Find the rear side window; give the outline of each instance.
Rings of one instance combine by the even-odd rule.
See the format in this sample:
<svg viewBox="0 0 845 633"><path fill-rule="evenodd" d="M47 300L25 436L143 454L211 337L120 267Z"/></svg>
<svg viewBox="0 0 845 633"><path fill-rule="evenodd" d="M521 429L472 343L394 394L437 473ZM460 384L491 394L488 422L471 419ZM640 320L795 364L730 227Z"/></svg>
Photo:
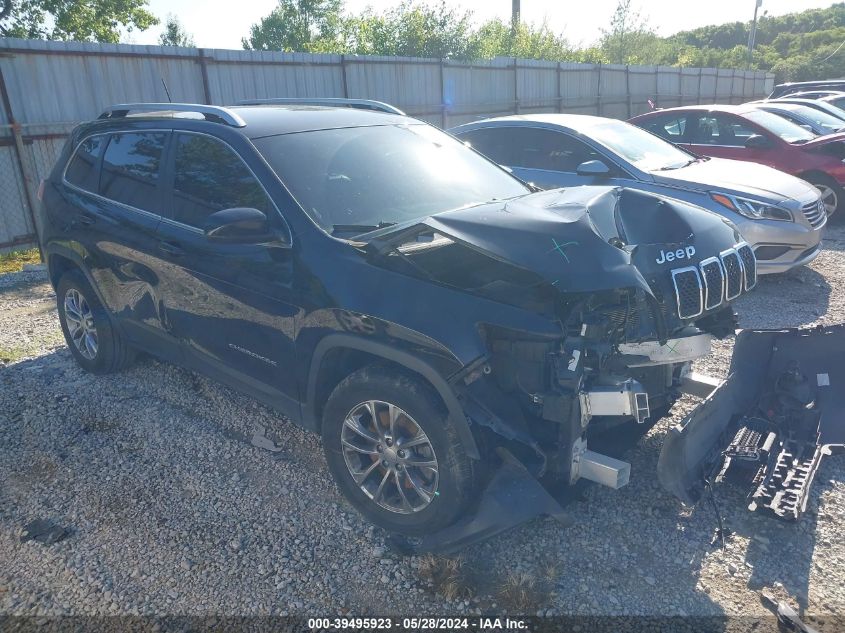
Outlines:
<svg viewBox="0 0 845 633"><path fill-rule="evenodd" d="M220 210L238 207L255 208L269 215L272 205L262 187L238 155L225 143L210 137L191 134L181 134L176 137L173 207L173 220L198 228L204 228L208 216Z"/></svg>
<svg viewBox="0 0 845 633"><path fill-rule="evenodd" d="M100 195L115 201L154 213L160 213L160 205L158 193L161 161L168 134L160 131L146 133L122 133L112 135L105 151L100 182Z"/></svg>
<svg viewBox="0 0 845 633"><path fill-rule="evenodd" d="M87 138L78 146L67 168L65 177L68 182L82 189L92 192L96 192L98 188L98 163L108 137L101 135Z"/></svg>

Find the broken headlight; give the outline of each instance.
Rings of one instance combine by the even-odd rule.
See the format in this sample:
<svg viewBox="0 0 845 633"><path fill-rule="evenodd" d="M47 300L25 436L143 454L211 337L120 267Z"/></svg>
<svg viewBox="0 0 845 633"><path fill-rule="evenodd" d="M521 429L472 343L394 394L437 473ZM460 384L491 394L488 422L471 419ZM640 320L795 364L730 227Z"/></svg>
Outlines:
<svg viewBox="0 0 845 633"><path fill-rule="evenodd" d="M710 195L712 199L720 205L751 219L767 219L787 221L793 221L793 217L790 211L777 206L773 206L757 201L727 194L713 192Z"/></svg>

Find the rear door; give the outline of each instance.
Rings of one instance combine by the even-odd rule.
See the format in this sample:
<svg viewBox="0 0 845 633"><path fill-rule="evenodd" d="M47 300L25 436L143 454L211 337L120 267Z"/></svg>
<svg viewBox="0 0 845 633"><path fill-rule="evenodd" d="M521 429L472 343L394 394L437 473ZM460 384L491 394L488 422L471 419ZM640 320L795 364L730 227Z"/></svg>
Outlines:
<svg viewBox="0 0 845 633"><path fill-rule="evenodd" d="M120 320L129 338L143 349L167 356L173 348L162 326L159 299L159 279L156 273L157 244L156 231L161 219L161 175L170 133L166 130L145 130L99 134L87 137L76 149L65 173L68 197L73 211L70 218L71 239L80 243L85 251L83 257L109 310Z"/></svg>
<svg viewBox="0 0 845 633"><path fill-rule="evenodd" d="M203 233L210 215L224 209L242 207L257 209L265 213L274 228L289 235L284 219L248 165L230 145L218 138L201 133L174 131L167 188L168 211L158 230L159 247L165 261L161 269L162 292L168 328L184 343L189 362L201 370L272 403L291 415L297 415L299 397L294 370L294 332L298 301L293 286L293 249L279 244L233 244L209 241Z"/></svg>
<svg viewBox="0 0 845 633"><path fill-rule="evenodd" d="M469 142L471 146L495 161L510 168L516 176L545 189L574 186L600 184L604 185L625 184L626 176L611 160L585 142L561 131L520 126L516 127L494 127L475 130L463 134L461 138ZM602 176L578 175L577 169L583 162L598 160L610 167L610 173Z"/></svg>

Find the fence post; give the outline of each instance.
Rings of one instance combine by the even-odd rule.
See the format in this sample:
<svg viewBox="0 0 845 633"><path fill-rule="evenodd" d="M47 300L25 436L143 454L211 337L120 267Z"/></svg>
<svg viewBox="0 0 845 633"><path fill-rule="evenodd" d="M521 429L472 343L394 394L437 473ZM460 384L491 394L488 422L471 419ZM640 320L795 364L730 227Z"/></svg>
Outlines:
<svg viewBox="0 0 845 633"><path fill-rule="evenodd" d="M518 81L518 72L517 59L515 56L513 59L513 79L514 101L514 106L515 114L520 114L519 82Z"/></svg>
<svg viewBox="0 0 845 633"><path fill-rule="evenodd" d="M212 104L207 67L207 59L204 48L200 48L198 51L198 60L200 65L203 88L205 102L208 106Z"/></svg>
<svg viewBox="0 0 845 633"><path fill-rule="evenodd" d="M655 89L654 93L655 99L655 108L661 107L660 99L659 82L659 66L655 64L654 69L654 83Z"/></svg>
<svg viewBox="0 0 845 633"><path fill-rule="evenodd" d="M698 81L697 100L697 104L701 104L702 100L702 84L703 68L699 67L698 71Z"/></svg>
<svg viewBox="0 0 845 633"><path fill-rule="evenodd" d="M678 84L679 86L677 100L677 106L683 106L685 101L684 94L683 69L680 65L678 68Z"/></svg>
<svg viewBox="0 0 845 633"><path fill-rule="evenodd" d="M625 70L626 92L627 114L627 119L630 119L632 115L632 99L630 81L630 65L626 64Z"/></svg>
<svg viewBox="0 0 845 633"><path fill-rule="evenodd" d="M445 60L441 57L439 65L439 69L441 93L441 129L447 129L448 120L447 117L447 108L445 100L446 95L445 76L444 70Z"/></svg>
<svg viewBox="0 0 845 633"><path fill-rule="evenodd" d="M5 80L0 67L0 98L2 98L3 106L12 131L18 166L22 177L25 194L24 204L27 208L27 212L35 233L41 261L45 261L41 247L41 236L35 213L37 206L37 199L35 193L36 188L34 171L30 167L26 158L20 124L15 120Z"/></svg>
<svg viewBox="0 0 845 633"><path fill-rule="evenodd" d="M344 98L349 98L347 72L346 55L342 53L341 58L342 87Z"/></svg>
<svg viewBox="0 0 845 633"><path fill-rule="evenodd" d="M718 102L718 86L719 72L719 68L716 68L714 78L714 96L713 100L714 104Z"/></svg>
<svg viewBox="0 0 845 633"><path fill-rule="evenodd" d="M597 115L602 117L602 86L601 81L602 69L602 65L600 62L597 66L597 100L596 104L597 110Z"/></svg>
<svg viewBox="0 0 845 633"><path fill-rule="evenodd" d="M561 64L560 60L557 64L557 109L558 113L563 112L562 78L562 71Z"/></svg>

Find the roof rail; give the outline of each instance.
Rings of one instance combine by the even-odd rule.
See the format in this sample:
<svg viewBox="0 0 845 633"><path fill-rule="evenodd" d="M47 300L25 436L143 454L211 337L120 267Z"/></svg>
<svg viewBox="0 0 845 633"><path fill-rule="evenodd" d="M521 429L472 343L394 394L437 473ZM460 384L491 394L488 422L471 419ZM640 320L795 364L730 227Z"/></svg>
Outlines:
<svg viewBox="0 0 845 633"><path fill-rule="evenodd" d="M378 101L366 99L331 98L271 98L269 99L252 99L240 101L237 105L247 106L256 105L309 105L333 107L345 107L376 111L405 116L405 112L391 105Z"/></svg>
<svg viewBox="0 0 845 633"><path fill-rule="evenodd" d="M178 103L134 103L130 104L122 104L110 106L104 110L98 118L100 119L121 118L128 116L130 112L184 112L202 114L207 121L220 123L234 127L245 127L246 123L239 115L224 107L211 105Z"/></svg>

